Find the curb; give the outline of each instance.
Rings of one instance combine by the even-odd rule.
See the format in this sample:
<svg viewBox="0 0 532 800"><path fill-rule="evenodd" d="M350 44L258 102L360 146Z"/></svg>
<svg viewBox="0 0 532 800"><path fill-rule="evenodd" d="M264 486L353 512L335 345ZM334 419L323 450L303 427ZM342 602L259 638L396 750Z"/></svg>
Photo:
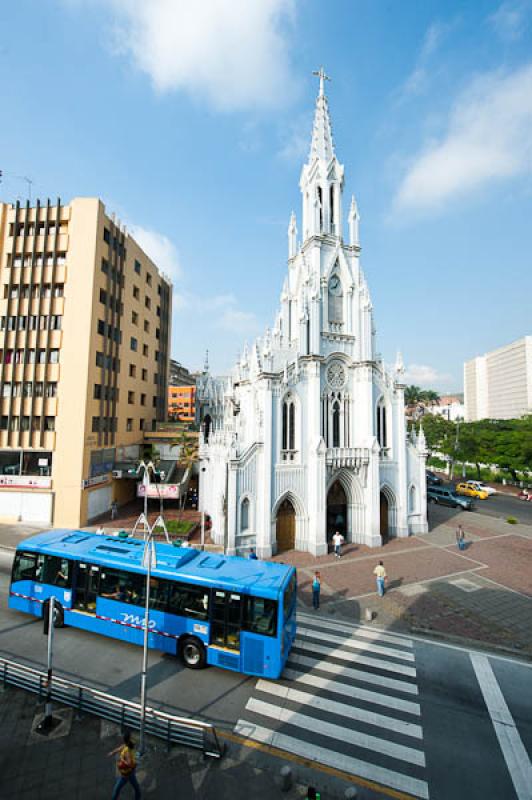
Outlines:
<svg viewBox="0 0 532 800"><path fill-rule="evenodd" d="M432 629L419 626L410 626L410 632L413 634L445 642L446 641L452 644L479 649L511 656L528 662L532 662L532 654L525 652L521 649L509 647L466 637L461 637L456 635L443 633Z"/></svg>

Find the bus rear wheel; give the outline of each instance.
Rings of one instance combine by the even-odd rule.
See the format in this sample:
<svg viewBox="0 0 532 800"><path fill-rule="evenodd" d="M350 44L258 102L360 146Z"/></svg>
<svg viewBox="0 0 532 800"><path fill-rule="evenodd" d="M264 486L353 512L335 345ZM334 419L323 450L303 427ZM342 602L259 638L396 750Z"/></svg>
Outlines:
<svg viewBox="0 0 532 800"><path fill-rule="evenodd" d="M206 654L204 646L197 638L187 637L180 641L179 648L180 657L187 668L194 669L203 669L206 665Z"/></svg>

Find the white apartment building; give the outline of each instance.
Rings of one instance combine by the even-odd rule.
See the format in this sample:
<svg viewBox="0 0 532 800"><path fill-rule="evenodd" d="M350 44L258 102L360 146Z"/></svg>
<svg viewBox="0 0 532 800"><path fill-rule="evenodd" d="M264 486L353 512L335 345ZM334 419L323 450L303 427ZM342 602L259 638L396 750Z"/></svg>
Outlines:
<svg viewBox="0 0 532 800"><path fill-rule="evenodd" d="M526 336L521 339L464 363L464 390L466 421L474 421L486 418L495 419L507 419L518 418L528 413L532 413L532 336Z"/></svg>

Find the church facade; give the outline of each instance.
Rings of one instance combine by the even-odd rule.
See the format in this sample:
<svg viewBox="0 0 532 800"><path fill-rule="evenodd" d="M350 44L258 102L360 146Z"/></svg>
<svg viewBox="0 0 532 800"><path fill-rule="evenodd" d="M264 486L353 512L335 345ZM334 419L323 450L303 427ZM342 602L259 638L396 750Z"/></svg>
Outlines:
<svg viewBox="0 0 532 800"><path fill-rule="evenodd" d="M346 240L343 227L344 168L336 158L322 69L317 97L310 153L301 173L302 214L300 244L294 212L288 227L288 271L280 297L280 309L272 329L243 352L229 377L217 380L205 372L197 382L197 403L202 429L200 440L200 507L211 516L214 542L224 545L226 552L245 554L252 547L262 559L284 550L299 549L319 556L327 552L332 535L339 530L348 541L378 547L391 538L427 531L425 462L427 457L424 435L408 435L405 426L403 368L400 354L393 370L387 370L377 353L370 292L360 263L359 212L353 197L349 206Z"/></svg>

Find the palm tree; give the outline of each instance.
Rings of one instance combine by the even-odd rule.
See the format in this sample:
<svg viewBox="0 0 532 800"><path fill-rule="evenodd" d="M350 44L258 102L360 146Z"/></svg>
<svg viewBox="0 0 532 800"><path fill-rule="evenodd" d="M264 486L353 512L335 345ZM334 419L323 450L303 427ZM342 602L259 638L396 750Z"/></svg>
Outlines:
<svg viewBox="0 0 532 800"><path fill-rule="evenodd" d="M432 390L426 390L422 392L421 399L432 406L439 405L441 399L439 395L436 391Z"/></svg>
<svg viewBox="0 0 532 800"><path fill-rule="evenodd" d="M405 403L408 405L413 405L417 403L422 397L422 391L419 386L411 385L406 387L404 397L405 395Z"/></svg>
<svg viewBox="0 0 532 800"><path fill-rule="evenodd" d="M185 468L185 473L192 470L193 465L198 459L198 453L197 436L191 439L189 431L187 427L183 427L180 431L178 437L171 443L170 448L179 447L178 463ZM178 525L181 520L185 504L186 496L180 493L179 502Z"/></svg>

